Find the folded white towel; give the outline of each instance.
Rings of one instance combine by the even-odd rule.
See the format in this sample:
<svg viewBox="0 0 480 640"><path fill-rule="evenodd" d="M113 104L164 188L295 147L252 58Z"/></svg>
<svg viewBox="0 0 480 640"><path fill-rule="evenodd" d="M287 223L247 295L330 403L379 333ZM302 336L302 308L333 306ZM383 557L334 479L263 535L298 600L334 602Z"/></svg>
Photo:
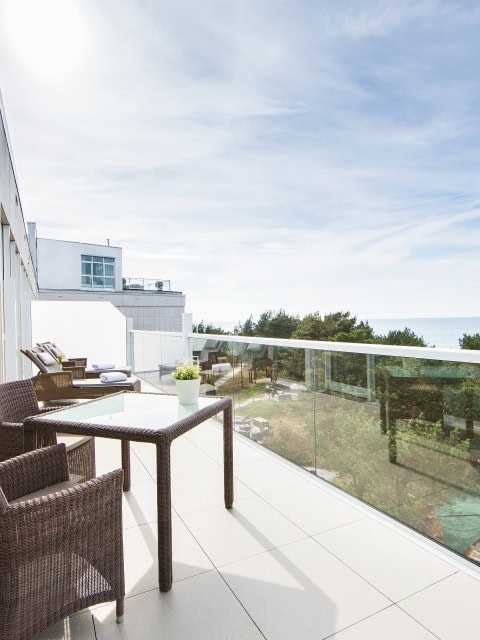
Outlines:
<svg viewBox="0 0 480 640"><path fill-rule="evenodd" d="M216 373L229 371L231 368L231 364L229 363L222 363L220 364L213 364L212 367L212 373Z"/></svg>
<svg viewBox="0 0 480 640"><path fill-rule="evenodd" d="M105 383L123 382L127 381L127 375L123 373L119 372L110 372L106 373L101 373L100 376L100 380Z"/></svg>
<svg viewBox="0 0 480 640"><path fill-rule="evenodd" d="M101 370L110 369L114 369L115 367L115 363L107 362L100 362L98 363L92 363L92 368Z"/></svg>

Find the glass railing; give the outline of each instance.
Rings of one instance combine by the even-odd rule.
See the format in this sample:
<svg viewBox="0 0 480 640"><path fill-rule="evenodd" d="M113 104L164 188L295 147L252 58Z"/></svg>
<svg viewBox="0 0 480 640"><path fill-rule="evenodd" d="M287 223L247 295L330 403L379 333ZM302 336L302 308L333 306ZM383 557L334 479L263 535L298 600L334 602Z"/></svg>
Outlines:
<svg viewBox="0 0 480 640"><path fill-rule="evenodd" d="M155 279L133 278L124 277L123 280L123 290L145 291L156 292L158 293L171 290L171 285L170 280Z"/></svg>
<svg viewBox="0 0 480 640"><path fill-rule="evenodd" d="M207 394L230 395L234 403L234 429L240 434L285 457L318 476L475 562L480 561L480 352L469 351L262 339L190 334L191 353L200 363L202 370L202 391Z"/></svg>
<svg viewBox="0 0 480 640"><path fill-rule="evenodd" d="M171 375L177 363L184 358L185 350L185 343L183 334L151 331L130 331L129 336L129 345L130 361L134 372L141 373L142 378L166 392L174 392L174 381Z"/></svg>

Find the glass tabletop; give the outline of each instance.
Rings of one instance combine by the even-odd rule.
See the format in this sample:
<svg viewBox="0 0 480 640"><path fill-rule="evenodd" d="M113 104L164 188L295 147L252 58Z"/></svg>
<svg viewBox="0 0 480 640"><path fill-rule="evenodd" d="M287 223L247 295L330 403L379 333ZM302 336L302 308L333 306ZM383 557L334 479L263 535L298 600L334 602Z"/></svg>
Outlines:
<svg viewBox="0 0 480 640"><path fill-rule="evenodd" d="M218 403L221 398L215 397L198 397L198 403L190 405L180 405L177 396L145 393L121 393L105 396L98 399L41 415L42 422L59 420L63 422L82 423L143 428L149 429L153 428L158 429L164 428L192 415L200 409Z"/></svg>

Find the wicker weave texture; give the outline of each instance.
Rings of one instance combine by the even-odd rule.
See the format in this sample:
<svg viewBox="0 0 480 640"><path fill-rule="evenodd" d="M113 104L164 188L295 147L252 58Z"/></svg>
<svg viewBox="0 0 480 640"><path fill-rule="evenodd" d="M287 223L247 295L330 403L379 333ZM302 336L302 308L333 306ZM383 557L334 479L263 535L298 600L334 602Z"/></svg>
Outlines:
<svg viewBox="0 0 480 640"><path fill-rule="evenodd" d="M0 461L6 460L25 452L23 423L26 418L41 413L31 379L0 384ZM89 479L95 476L95 457L94 438L70 450L67 454L71 473L78 478ZM52 429L50 432L44 431L37 443L38 446L48 446L56 443L56 434Z"/></svg>
<svg viewBox="0 0 480 640"><path fill-rule="evenodd" d="M217 397L215 402L199 409L192 414L167 427L160 429L154 427L148 428L123 425L62 421L62 412L50 417L48 421L41 422L41 417L26 421L26 431L36 438L40 437L46 429L54 428L61 432L76 434L85 434L108 438L120 439L122 443L122 461L127 479L125 489L129 487L130 468L128 450L128 441L135 441L156 444L157 478L158 545L159 586L161 591L169 591L172 585L172 538L171 505L170 453L172 441L218 413L223 412L224 468L224 500L226 508L231 508L234 500L232 403L231 397ZM153 395L160 398L171 394L146 394L150 399Z"/></svg>
<svg viewBox="0 0 480 640"><path fill-rule="evenodd" d="M40 633L54 623L88 606L113 600L117 600L117 615L123 615L124 581L121 501L123 477L121 469L53 494L7 506L0 515L0 640L32 640ZM30 452L0 464L0 502L18 497L19 487L37 490L45 487L45 477L56 482L66 468L66 452L63 444Z"/></svg>

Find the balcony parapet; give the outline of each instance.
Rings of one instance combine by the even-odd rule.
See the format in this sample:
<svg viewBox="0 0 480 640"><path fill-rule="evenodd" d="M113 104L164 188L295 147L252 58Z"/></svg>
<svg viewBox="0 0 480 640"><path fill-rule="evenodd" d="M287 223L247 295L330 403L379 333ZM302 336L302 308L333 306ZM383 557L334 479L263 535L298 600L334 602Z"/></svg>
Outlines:
<svg viewBox="0 0 480 640"><path fill-rule="evenodd" d="M171 290L171 280L159 279L131 278L125 277L122 280L123 291L131 290L136 291L142 291L155 293L170 292Z"/></svg>

